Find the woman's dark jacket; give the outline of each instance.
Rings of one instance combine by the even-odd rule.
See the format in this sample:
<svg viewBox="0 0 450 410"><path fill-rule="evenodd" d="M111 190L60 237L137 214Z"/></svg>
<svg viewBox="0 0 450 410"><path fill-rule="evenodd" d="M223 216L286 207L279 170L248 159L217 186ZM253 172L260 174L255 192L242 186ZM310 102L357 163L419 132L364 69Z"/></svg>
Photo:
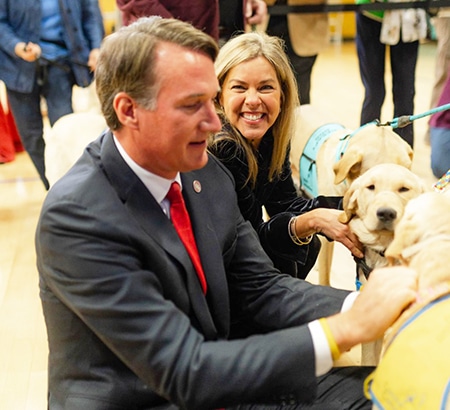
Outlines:
<svg viewBox="0 0 450 410"><path fill-rule="evenodd" d="M231 140L223 140L218 142L210 148L211 152L230 170L235 179L240 209L245 219L249 220L257 232L263 247L278 269L295 277L305 278L314 265L320 249L320 241L315 235L310 244L299 246L294 243L289 236L288 227L289 221L292 217L306 212L316 208L340 208L342 198L321 196L311 199L306 199L298 195L292 176L288 151L284 163L282 173L273 180L269 182L269 168L273 150L274 138L269 130L260 143L257 154L258 172L256 183L253 188L251 182L246 183L249 171L248 163L244 150ZM263 206L270 217L268 221L263 220Z"/></svg>

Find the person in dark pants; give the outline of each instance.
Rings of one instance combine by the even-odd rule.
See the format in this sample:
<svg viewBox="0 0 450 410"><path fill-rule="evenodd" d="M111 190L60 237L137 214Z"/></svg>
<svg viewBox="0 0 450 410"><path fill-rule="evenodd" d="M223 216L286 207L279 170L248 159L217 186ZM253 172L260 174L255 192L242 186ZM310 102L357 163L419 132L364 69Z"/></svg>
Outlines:
<svg viewBox="0 0 450 410"><path fill-rule="evenodd" d="M361 126L376 119L380 119L382 106L386 96L385 75L386 48L389 47L390 63L392 75L392 90L394 111L393 119L401 115L414 115L415 75L419 44L419 40L404 42L401 36L396 43L389 46L380 41L383 17L379 15L356 13L356 45L359 62L360 75L365 91L360 120ZM414 142L414 128L412 123L404 128L396 128L395 131L413 148Z"/></svg>
<svg viewBox="0 0 450 410"><path fill-rule="evenodd" d="M267 16L267 8L266 3L262 0L219 0L220 19L219 28L220 42L224 43L234 35L245 31L246 27L263 23Z"/></svg>
<svg viewBox="0 0 450 410"><path fill-rule="evenodd" d="M51 126L61 117L72 112L72 89L75 84L84 87L91 84L99 47L104 35L103 21L97 0L44 0L40 1L30 0L16 1L0 0L0 78L6 85L9 101L23 145L33 162L46 189L50 188L45 173L45 143L43 135L43 118L41 106L41 98L45 98L49 121Z"/></svg>
<svg viewBox="0 0 450 410"><path fill-rule="evenodd" d="M48 381L48 410L71 409L83 410L142 409L168 410L247 409L300 409L371 410L372 403L364 397L363 383L373 367L332 367L335 360L352 346L379 338L416 297L417 274L408 268L394 267L373 271L361 294L313 284L280 273L263 250L256 233L239 211L232 174L206 150L208 137L222 127L213 102L220 86L213 65L219 48L213 38L180 19L143 18L104 38L96 71L96 87L108 129L90 143L74 166L51 187L43 204L36 232L36 248L40 293L49 342ZM259 330L248 337L230 340L231 324L244 317ZM174 209L184 203L186 228L192 235L188 252Z"/></svg>
<svg viewBox="0 0 450 410"><path fill-rule="evenodd" d="M329 22L327 13L290 13L287 15L271 15L266 30L268 34L282 38L285 42L286 52L292 64L296 78L300 104L311 104L311 85L312 73L314 65L320 52L328 46L329 42ZM278 0L275 2L272 0L266 0L267 4L284 5L303 5L322 4L323 0Z"/></svg>

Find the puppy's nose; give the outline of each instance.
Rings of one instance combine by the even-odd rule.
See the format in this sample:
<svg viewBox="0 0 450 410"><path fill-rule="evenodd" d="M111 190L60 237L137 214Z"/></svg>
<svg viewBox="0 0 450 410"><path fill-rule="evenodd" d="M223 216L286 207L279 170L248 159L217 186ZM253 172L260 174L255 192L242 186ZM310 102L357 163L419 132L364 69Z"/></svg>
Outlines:
<svg viewBox="0 0 450 410"><path fill-rule="evenodd" d="M396 219L397 215L397 211L393 209L388 207L379 207L377 211L377 218L381 221L386 223L387 222L391 222Z"/></svg>

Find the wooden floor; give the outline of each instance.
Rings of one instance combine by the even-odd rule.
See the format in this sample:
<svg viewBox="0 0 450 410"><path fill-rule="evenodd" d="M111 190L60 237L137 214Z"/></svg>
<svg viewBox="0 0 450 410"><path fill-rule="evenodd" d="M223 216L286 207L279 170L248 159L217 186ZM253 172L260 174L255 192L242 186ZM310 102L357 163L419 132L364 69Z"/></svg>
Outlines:
<svg viewBox="0 0 450 410"><path fill-rule="evenodd" d="M38 295L38 277L35 265L34 238L35 227L45 191L27 155L21 152L14 162L0 165L0 376L0 410L44 410L46 406L47 349L45 328ZM320 55L314 68L312 90L312 103L335 114L348 128L357 128L363 92L359 77L358 66L353 42L345 42L340 45L330 45L329 49ZM429 43L421 45L417 71L416 114L428 110L434 71L435 43ZM414 171L431 184L434 180L429 167L430 148L423 142L427 119L416 120ZM333 268L332 282L334 286L353 289L353 263L347 252L337 247ZM382 121L392 120L392 105L389 94L383 112ZM314 271L309 277L314 282ZM391 81L388 73L386 81Z"/></svg>

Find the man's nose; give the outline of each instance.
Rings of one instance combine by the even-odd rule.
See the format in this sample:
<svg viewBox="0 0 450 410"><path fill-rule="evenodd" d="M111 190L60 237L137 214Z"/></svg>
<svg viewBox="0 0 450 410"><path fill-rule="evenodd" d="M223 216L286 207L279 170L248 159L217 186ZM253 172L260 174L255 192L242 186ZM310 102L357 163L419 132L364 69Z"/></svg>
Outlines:
<svg viewBox="0 0 450 410"><path fill-rule="evenodd" d="M221 130L222 125L219 117L216 112L214 104L211 104L208 108L207 114L207 118L206 118L201 122L201 126L205 131L212 132L217 132Z"/></svg>

